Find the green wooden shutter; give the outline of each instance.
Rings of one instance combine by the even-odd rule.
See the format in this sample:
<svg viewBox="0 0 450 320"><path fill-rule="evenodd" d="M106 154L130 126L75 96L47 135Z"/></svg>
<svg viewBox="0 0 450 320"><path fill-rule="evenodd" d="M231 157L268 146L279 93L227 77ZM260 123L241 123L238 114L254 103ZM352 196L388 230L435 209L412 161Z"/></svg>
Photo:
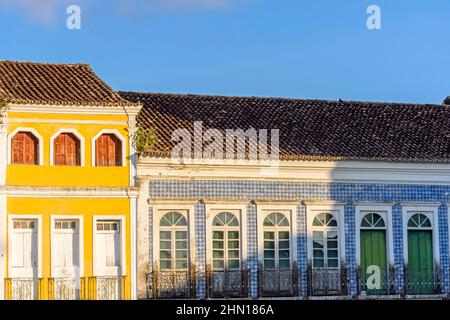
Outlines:
<svg viewBox="0 0 450 320"><path fill-rule="evenodd" d="M432 234L432 230L408 230L408 286L410 294L431 294L434 290L434 276L433 255Z"/></svg>
<svg viewBox="0 0 450 320"><path fill-rule="evenodd" d="M366 287L367 279L373 273L367 273L368 267L372 265L378 266L380 270L381 281L379 289L367 289L366 293L370 295L373 294L384 294L387 289L387 263L386 240L386 235L384 230L361 230L361 245L360 243L361 251L361 256L360 260L361 270L361 282L364 288Z"/></svg>

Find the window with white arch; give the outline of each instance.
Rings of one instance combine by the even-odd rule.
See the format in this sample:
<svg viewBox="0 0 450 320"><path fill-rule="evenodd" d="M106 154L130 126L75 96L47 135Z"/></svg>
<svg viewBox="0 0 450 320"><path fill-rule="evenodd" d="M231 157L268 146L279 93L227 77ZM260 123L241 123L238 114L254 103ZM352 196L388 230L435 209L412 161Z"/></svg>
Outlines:
<svg viewBox="0 0 450 320"><path fill-rule="evenodd" d="M361 223L361 229L386 229L386 225L384 220L382 216L376 213L369 213L363 216Z"/></svg>
<svg viewBox="0 0 450 320"><path fill-rule="evenodd" d="M409 218L407 227L412 230L417 229L421 230L426 229L430 230L432 229L432 225L430 220L426 215L419 213L415 213Z"/></svg>
<svg viewBox="0 0 450 320"><path fill-rule="evenodd" d="M277 212L272 212L266 216L263 222L264 255L264 270L283 269L290 269L291 260L290 245L290 224L288 218L284 214Z"/></svg>
<svg viewBox="0 0 450 320"><path fill-rule="evenodd" d="M178 212L168 212L161 217L159 225L159 255L160 261L159 265L161 270L187 270L189 266L188 261L189 261L188 242L188 224L185 216Z"/></svg>
<svg viewBox="0 0 450 320"><path fill-rule="evenodd" d="M212 266L213 270L235 270L240 268L240 234L239 227L240 229L238 218L233 213L227 212L219 212L214 218L212 222Z"/></svg>
<svg viewBox="0 0 450 320"><path fill-rule="evenodd" d="M339 235L338 222L335 216L328 212L323 212L315 215L312 225L313 259L313 268L339 268L339 243L338 237Z"/></svg>

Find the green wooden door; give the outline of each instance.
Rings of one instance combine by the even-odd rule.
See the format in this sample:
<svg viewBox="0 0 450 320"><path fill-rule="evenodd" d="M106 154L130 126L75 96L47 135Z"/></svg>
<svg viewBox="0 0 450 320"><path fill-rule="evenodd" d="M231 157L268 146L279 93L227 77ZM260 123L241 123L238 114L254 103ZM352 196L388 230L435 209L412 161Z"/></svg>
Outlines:
<svg viewBox="0 0 450 320"><path fill-rule="evenodd" d="M360 243L361 251L360 255L361 257L361 284L368 295L383 294L387 292L387 264L386 241L386 237L385 230L361 230L361 245ZM380 280L379 285L373 283L374 278L368 278L375 273L368 268L371 266L378 266L380 269ZM371 287L367 287L368 283L373 285Z"/></svg>
<svg viewBox="0 0 450 320"><path fill-rule="evenodd" d="M431 294L434 290L434 274L433 257L432 234L432 230L408 230L408 286L410 294Z"/></svg>

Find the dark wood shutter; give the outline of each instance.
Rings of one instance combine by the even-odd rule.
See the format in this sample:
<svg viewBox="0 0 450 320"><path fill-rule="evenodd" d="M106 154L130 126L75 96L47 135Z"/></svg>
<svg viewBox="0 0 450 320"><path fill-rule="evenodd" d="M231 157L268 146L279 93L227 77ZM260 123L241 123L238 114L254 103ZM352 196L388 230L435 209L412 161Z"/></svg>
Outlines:
<svg viewBox="0 0 450 320"><path fill-rule="evenodd" d="M61 133L54 141L54 164L57 165L78 166L81 164L80 157L80 142L77 137L70 133Z"/></svg>
<svg viewBox="0 0 450 320"><path fill-rule="evenodd" d="M39 156L38 151L38 141L36 137L32 133L28 132L18 132L12 139L11 143L12 145L12 157L11 162L14 164L20 164L37 165Z"/></svg>
<svg viewBox="0 0 450 320"><path fill-rule="evenodd" d="M122 166L122 153L121 155L122 149L121 142L115 135L111 134L102 134L96 141L96 166Z"/></svg>

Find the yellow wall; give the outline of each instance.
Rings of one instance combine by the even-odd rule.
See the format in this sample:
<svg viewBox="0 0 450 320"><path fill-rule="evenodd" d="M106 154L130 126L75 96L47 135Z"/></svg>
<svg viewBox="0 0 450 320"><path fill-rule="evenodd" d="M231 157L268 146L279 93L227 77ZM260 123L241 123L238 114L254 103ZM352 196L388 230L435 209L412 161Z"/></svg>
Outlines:
<svg viewBox="0 0 450 320"><path fill-rule="evenodd" d="M129 156L126 157L126 166L120 167L92 167L91 139L102 129L115 129L128 141L127 124L85 124L63 123L45 123L27 122L26 119L77 120L116 121L127 122L127 116L95 115L72 115L58 114L54 115L46 114L17 114L9 114L8 118L25 118L24 122L16 123L10 123L8 127L8 133L12 132L18 127L27 127L35 129L43 138L43 145L44 161L43 165L8 165L7 170L7 184L12 185L21 186L25 185L32 186L75 186L92 187L96 186L113 187L123 187L129 185ZM84 157L85 160L84 167L76 166L50 166L50 139L58 130L64 128L76 129L85 138ZM126 146L126 155L129 155L129 146L127 141Z"/></svg>
<svg viewBox="0 0 450 320"><path fill-rule="evenodd" d="M127 115L85 115L53 114L9 113L8 118L12 120L8 126L8 134L18 127L34 128L43 138L43 165L7 165L7 186L32 186L34 191L38 191L40 187L55 187L60 189L67 187L89 187L102 188L107 191L111 187L129 187L130 183L129 172L129 149L127 125ZM98 215L125 216L125 226L121 228L121 232L125 231L126 269L126 297L130 297L131 248L130 243L130 198L63 198L41 197L37 195L33 197L7 197L7 208L8 220L15 215L39 215L42 219L42 278L45 280L51 277L51 215L69 215L83 216L84 242L84 277L93 276L93 216ZM126 140L126 165L122 167L92 167L91 158L91 139L103 129L116 129ZM50 166L50 138L61 128L74 129L85 138L84 161L84 167L70 166ZM114 121L114 124L61 123L57 120L77 120ZM44 290L44 295L40 298L49 298L48 290ZM19 123L17 119L25 119ZM44 122L49 119L54 121Z"/></svg>

